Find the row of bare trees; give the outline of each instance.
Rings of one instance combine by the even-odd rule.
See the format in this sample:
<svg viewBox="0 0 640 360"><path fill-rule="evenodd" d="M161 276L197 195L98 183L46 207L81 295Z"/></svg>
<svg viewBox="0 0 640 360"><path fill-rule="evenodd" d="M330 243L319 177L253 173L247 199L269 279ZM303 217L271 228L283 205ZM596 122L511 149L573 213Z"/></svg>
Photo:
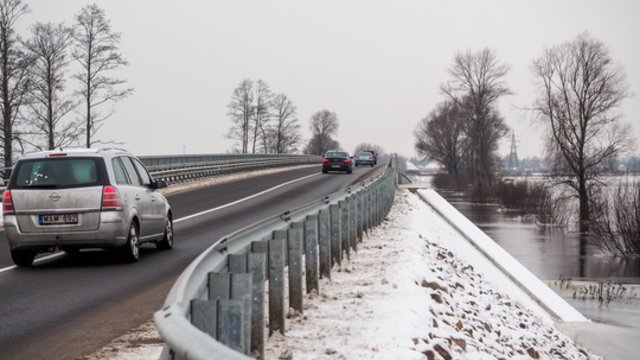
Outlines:
<svg viewBox="0 0 640 360"><path fill-rule="evenodd" d="M296 151L301 139L299 121L297 117L297 108L290 98L284 93L275 94L271 92L269 84L262 80L254 81L250 79L244 79L234 90L228 108L228 115L232 121L232 125L227 134L227 138L236 140L240 147L239 152L244 153L290 153Z"/></svg>
<svg viewBox="0 0 640 360"><path fill-rule="evenodd" d="M119 52L120 34L113 31L103 9L94 4L83 7L75 16L74 24L70 26L60 23L37 23L30 27L30 37L25 40L16 33L16 25L20 18L31 10L22 0L0 0L0 97L2 150L5 167L12 164L15 147L22 151L26 149L51 149L83 143L87 148L102 142L96 135L104 123L112 114L113 109L105 109L103 105L121 100L130 95L133 90L125 86L126 82L110 75L112 71L126 67L128 63ZM69 74L77 86L69 91L67 84ZM76 72L68 74L73 65Z"/></svg>
<svg viewBox="0 0 640 360"><path fill-rule="evenodd" d="M441 86L441 90L446 97L429 115L421 120L414 132L416 149L419 154L438 161L446 167L448 172L456 177L463 171L472 181L478 194L482 196L485 186L492 186L494 169L496 165L496 152L501 138L506 135L508 129L503 118L496 109L497 100L511 92L504 81L510 67L500 62L495 52L487 48L477 51L468 50L455 55L453 64L449 71L451 80Z"/></svg>

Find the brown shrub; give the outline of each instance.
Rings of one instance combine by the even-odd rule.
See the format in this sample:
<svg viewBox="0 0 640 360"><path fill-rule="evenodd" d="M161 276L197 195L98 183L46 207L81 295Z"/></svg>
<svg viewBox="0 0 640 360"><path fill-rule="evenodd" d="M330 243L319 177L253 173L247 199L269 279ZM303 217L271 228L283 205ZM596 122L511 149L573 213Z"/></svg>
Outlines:
<svg viewBox="0 0 640 360"><path fill-rule="evenodd" d="M593 200L590 205L591 209L591 224L590 228L591 238L595 246L607 252L618 255L625 256L636 256L640 255L640 182L619 184L613 195L609 198L601 194Z"/></svg>

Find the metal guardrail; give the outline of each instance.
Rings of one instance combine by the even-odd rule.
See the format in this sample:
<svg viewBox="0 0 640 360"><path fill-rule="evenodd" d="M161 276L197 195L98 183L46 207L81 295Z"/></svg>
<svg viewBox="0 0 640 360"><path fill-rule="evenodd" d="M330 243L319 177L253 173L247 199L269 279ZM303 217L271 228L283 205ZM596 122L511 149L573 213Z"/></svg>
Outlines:
<svg viewBox="0 0 640 360"><path fill-rule="evenodd" d="M156 179L165 181L170 184L208 177L220 176L243 171L257 170L276 167L311 164L320 164L321 157L308 155L274 154L218 154L204 155L175 155L141 156L139 158L147 168L152 176ZM4 191L7 185L3 183L0 187L0 196Z"/></svg>
<svg viewBox="0 0 640 360"><path fill-rule="evenodd" d="M317 156L299 155L231 155L227 156L221 155L215 156L205 155L197 156L192 155L181 157L174 156L168 157L140 157L140 159L149 170L151 174L154 178L164 180L169 183L173 183L191 180L197 178L219 176L236 172L255 170L284 166L311 164L320 164L321 158Z"/></svg>
<svg viewBox="0 0 640 360"><path fill-rule="evenodd" d="M302 279L304 274L307 292L319 290L318 280L321 276L330 278L332 265L341 263L363 240L363 233L382 222L393 202L397 180L395 165L393 159L381 173L358 184L311 203L261 221L218 240L189 265L174 284L167 297L163 308L154 314L155 325L166 344L161 359L248 359L249 354L264 359L264 316L265 279L269 285L269 333L278 331L285 335L284 266L288 267L289 308L302 312ZM303 253L305 257L305 271L301 270Z"/></svg>

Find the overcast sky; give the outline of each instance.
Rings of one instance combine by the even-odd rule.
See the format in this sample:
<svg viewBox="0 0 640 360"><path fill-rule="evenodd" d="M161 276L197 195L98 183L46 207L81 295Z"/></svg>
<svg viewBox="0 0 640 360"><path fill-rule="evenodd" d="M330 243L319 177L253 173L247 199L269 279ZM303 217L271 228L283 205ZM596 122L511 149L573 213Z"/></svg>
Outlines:
<svg viewBox="0 0 640 360"><path fill-rule="evenodd" d="M124 147L137 154L208 153L227 152L234 144L224 136L231 124L226 114L232 91L243 78L264 79L274 92L286 92L297 106L305 140L310 137L309 118L315 112L325 108L337 113L340 123L337 139L348 152L361 142L378 143L388 151L414 155L413 131L419 120L444 98L438 86L449 79L447 71L457 51L487 47L494 49L502 61L513 66L506 80L515 94L500 101L500 110L519 138L519 156L538 155L542 148L540 125L522 108L532 104L534 97L533 78L530 68L533 59L541 55L544 48L569 40L585 30L608 45L613 58L625 68L630 88L636 94L640 92L640 1L351 1L207 1L109 0L96 2L105 10L114 30L122 33L121 51L132 65L120 73L135 89L135 94L117 105L117 111L98 134L100 138L121 141ZM90 1L80 0L26 0L32 11L20 20L20 35L28 37L28 27L37 21L72 22L74 14ZM640 140L640 99L635 96L625 101L621 109L625 120L633 125L635 137ZM509 151L506 140L501 152ZM78 85L70 81L70 88Z"/></svg>

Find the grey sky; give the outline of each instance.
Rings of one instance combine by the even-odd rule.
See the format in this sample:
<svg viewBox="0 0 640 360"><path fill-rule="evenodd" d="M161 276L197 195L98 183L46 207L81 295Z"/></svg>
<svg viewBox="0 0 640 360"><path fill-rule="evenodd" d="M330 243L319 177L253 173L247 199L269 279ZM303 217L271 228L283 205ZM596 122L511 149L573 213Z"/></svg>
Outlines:
<svg viewBox="0 0 640 360"><path fill-rule="evenodd" d="M507 80L515 95L502 99L500 109L520 138L520 156L539 154L541 144L540 124L533 122L530 114L519 109L533 103L533 77L529 67L533 59L541 55L544 48L571 39L584 30L608 44L612 55L626 70L631 91L640 92L640 20L640 1L414 1L206 1L111 0L96 2L105 9L114 29L122 33L122 52L132 65L122 73L135 88L135 95L117 105L117 111L98 135L123 142L125 147L137 154L159 154L182 153L184 145L188 154L226 152L234 144L223 137L230 125L226 112L232 91L243 78L262 79L269 83L273 91L287 93L297 106L305 140L309 138L308 120L315 111L325 108L336 112L341 122L337 139L349 152L360 142L378 143L388 150L413 156L413 128L443 98L438 86L448 79L447 70L456 51L491 47L512 69ZM33 11L20 20L21 36L27 36L27 27L37 21L72 22L73 16L88 0L26 0ZM640 140L640 99L635 96L626 101L622 108L626 121L633 124L635 137ZM502 152L506 152L509 144L505 141Z"/></svg>

